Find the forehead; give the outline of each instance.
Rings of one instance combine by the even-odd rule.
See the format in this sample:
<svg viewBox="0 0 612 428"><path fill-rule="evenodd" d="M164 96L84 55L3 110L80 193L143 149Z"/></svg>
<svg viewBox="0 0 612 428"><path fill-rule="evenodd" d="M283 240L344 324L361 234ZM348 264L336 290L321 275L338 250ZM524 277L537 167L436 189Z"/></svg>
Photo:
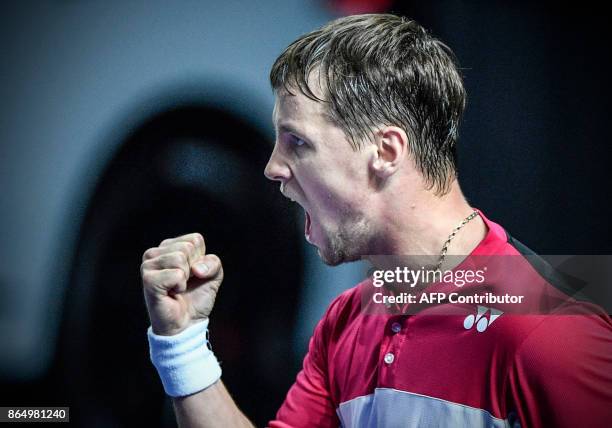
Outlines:
<svg viewBox="0 0 612 428"><path fill-rule="evenodd" d="M284 89L279 89L275 94L275 101L273 113L273 122L277 123L282 120L301 120L307 117L312 119L323 115L322 103L310 99L303 94L298 89L294 90L290 93Z"/></svg>
<svg viewBox="0 0 612 428"><path fill-rule="evenodd" d="M273 122L277 124L279 120L285 118L298 120L306 117L311 120L314 119L330 119L325 102L321 101L325 99L323 87L324 87L318 68L309 74L307 86L318 100L314 100L305 95L294 83L287 88L280 88L275 91L275 103L273 115Z"/></svg>

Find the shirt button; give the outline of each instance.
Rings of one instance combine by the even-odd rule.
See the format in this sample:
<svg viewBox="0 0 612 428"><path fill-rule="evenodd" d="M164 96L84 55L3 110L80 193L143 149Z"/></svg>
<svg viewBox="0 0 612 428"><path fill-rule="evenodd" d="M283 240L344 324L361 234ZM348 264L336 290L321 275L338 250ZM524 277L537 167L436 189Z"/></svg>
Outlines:
<svg viewBox="0 0 612 428"><path fill-rule="evenodd" d="M398 333L400 332L402 327L400 323L396 322L395 322L391 325L391 329L393 333Z"/></svg>
<svg viewBox="0 0 612 428"><path fill-rule="evenodd" d="M395 358L393 353L387 353L384 357L384 359L385 363L389 364L393 363L394 359Z"/></svg>

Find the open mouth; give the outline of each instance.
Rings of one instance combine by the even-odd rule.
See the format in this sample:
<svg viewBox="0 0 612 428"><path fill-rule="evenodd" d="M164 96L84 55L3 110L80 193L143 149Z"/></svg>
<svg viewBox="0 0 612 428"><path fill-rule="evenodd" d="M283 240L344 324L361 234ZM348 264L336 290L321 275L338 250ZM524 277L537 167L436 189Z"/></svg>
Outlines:
<svg viewBox="0 0 612 428"><path fill-rule="evenodd" d="M302 204L285 192L285 189L283 183L281 183L281 193L287 198L293 202L301 206L304 210L304 220L305 218L304 227L304 232L306 240L310 243L311 232L312 222L311 217L308 211L304 208Z"/></svg>

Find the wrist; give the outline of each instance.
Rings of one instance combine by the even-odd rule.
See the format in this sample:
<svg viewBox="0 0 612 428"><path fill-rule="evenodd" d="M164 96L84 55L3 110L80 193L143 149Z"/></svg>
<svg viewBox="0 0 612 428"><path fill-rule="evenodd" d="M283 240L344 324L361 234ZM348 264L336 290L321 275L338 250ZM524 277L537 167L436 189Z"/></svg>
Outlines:
<svg viewBox="0 0 612 428"><path fill-rule="evenodd" d="M201 391L216 382L221 377L221 368L215 356L210 347L207 337L208 318L192 324L176 335L159 335L153 332L153 328L149 327L147 331L151 360L159 374L166 393L173 397L185 396Z"/></svg>
<svg viewBox="0 0 612 428"><path fill-rule="evenodd" d="M195 320L191 319L181 323L174 323L170 325L158 322L151 318L151 326L152 333L158 336L177 336L190 327L196 324L206 321L208 324L208 317L197 319Z"/></svg>

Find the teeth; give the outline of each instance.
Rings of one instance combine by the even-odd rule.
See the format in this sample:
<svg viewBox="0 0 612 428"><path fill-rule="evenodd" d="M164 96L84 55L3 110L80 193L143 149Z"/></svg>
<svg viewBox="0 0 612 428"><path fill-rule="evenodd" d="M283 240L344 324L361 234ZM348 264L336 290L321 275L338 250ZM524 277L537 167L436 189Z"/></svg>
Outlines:
<svg viewBox="0 0 612 428"><path fill-rule="evenodd" d="M285 193L285 184L286 183L282 182L280 184L280 191L282 195L289 199L293 202L297 202L297 201Z"/></svg>

